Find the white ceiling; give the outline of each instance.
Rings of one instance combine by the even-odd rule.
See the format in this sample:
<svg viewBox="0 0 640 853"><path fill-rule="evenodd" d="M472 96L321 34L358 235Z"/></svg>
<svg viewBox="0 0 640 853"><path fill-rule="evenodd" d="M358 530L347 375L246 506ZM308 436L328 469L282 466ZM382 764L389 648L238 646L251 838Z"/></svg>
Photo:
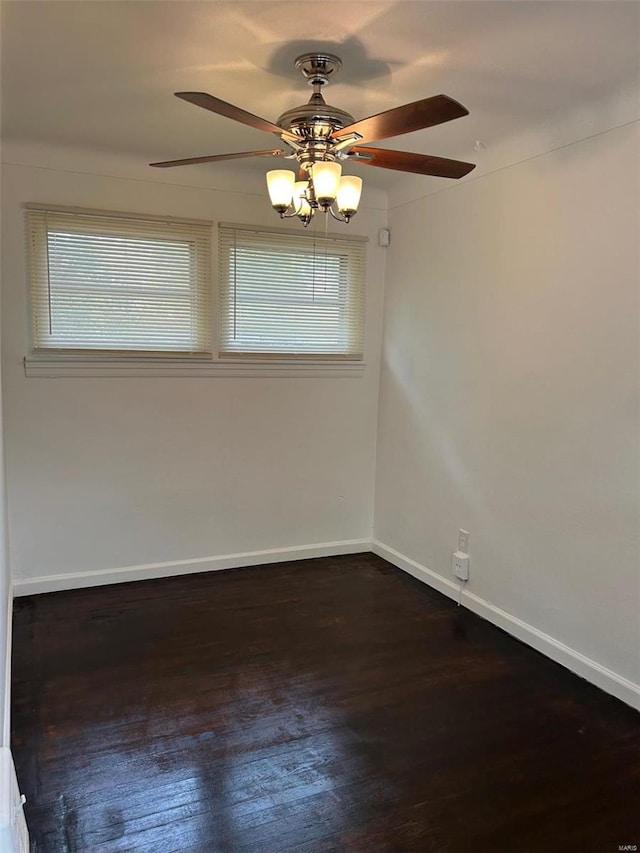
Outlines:
<svg viewBox="0 0 640 853"><path fill-rule="evenodd" d="M2 0L2 139L94 149L141 158L139 162L269 148L275 138L178 100L173 91L204 90L274 122L284 110L306 101L311 92L292 64L297 54L319 48L339 54L344 64L338 79L324 90L326 99L359 118L434 94L445 93L467 105L470 116L436 127L386 141L378 146L476 161L485 152L474 152L474 140L482 139L488 151L529 128L552 124L604 100L619 91L637 85L640 7L636 2L565 2L558 0L531 2L422 2L418 0L350 2L296 2L203 2L152 0ZM403 177L398 173L359 165L355 168L374 186L388 188ZM241 161L246 168L265 173L265 160ZM191 166L205 176L221 166Z"/></svg>

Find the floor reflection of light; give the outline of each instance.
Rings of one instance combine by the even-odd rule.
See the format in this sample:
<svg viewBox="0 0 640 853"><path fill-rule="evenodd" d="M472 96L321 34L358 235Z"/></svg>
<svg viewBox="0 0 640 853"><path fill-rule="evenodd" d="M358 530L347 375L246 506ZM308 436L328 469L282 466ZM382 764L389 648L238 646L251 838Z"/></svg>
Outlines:
<svg viewBox="0 0 640 853"><path fill-rule="evenodd" d="M317 679L304 680L297 671L286 690L274 690L267 675L258 683L253 676L251 692L242 692L242 713L228 717L228 729L218 738L213 738L209 761L198 766L199 797L212 805L210 810L201 812L199 833L202 840L222 840L226 837L242 838L245 832L249 839L260 825L269 833L275 832L280 821L282 831L305 838L317 821L326 822L318 831L337 833L346 831L349 817L347 804L339 789L367 776L368 768L358 736L349 726L341 703L321 696ZM282 686L282 676L276 682Z"/></svg>
<svg viewBox="0 0 640 853"><path fill-rule="evenodd" d="M360 716L361 675L366 668L366 649L384 641L375 631L377 598L362 595L356 644L351 635L354 625L336 614L334 605L318 606L312 621L292 609L290 617L296 644L268 663L260 659L260 640L249 625L245 644L234 660L233 654L208 662L209 672L193 683L195 690L186 697L163 689L162 677L155 689L142 687L137 707L121 706L115 693L111 705L97 704L91 711L92 723L83 731L65 732L64 721L52 720L49 755L43 770L54 783L58 768L75 760L77 767L77 785L64 788L71 808L77 811L84 838L98 849L106 849L120 837L136 838L135 852L153 848L160 853L183 853L187 850L225 851L225 838L250 845L258 832L275 839L273 851L278 850L277 835L280 831L311 840L326 832L340 837L349 832L355 810L365 822L370 811L394 793L393 786L376 783L372 763L378 749ZM163 679L182 676L168 666ZM317 632L321 632L327 646L318 650ZM260 622L260 630L268 638L270 626Z"/></svg>
<svg viewBox="0 0 640 853"><path fill-rule="evenodd" d="M42 764L41 773L49 787L56 788L57 767L66 767L64 787L60 784L66 802L77 814L84 842L102 850L125 834L129 838L139 839L141 846L131 849L145 849L145 833L155 841L158 836L158 825L162 826L163 852L185 850L192 820L207 804L202 802L200 781L190 762L184 760L190 753L190 737L174 736L175 732L167 731L166 738L147 736L144 716L96 721L83 732L72 731L67 754L67 738L64 732L49 732L50 758ZM76 785L68 786L68 767L73 760L76 764ZM105 745L102 751L99 746L102 741Z"/></svg>

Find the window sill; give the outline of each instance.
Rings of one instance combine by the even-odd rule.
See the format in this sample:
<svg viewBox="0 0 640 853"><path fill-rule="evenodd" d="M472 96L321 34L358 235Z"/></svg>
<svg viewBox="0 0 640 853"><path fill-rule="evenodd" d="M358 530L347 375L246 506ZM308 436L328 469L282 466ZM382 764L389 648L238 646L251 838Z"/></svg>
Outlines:
<svg viewBox="0 0 640 853"><path fill-rule="evenodd" d="M152 377L169 378L258 378L358 378L363 376L366 364L361 361L334 361L311 359L271 359L267 360L235 359L197 359L162 357L147 358L129 357L125 358L49 355L25 356L24 363L25 375L30 378L98 378Z"/></svg>

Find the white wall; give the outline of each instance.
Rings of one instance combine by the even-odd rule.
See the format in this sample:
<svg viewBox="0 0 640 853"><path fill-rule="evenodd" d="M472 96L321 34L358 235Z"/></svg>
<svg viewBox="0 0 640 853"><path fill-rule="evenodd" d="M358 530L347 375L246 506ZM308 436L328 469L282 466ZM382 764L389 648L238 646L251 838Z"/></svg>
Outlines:
<svg viewBox="0 0 640 853"><path fill-rule="evenodd" d="M214 170L150 174L141 164L115 163L103 157L65 151L26 149L5 147L2 193L4 316L4 380L11 558L17 592L75 585L74 578L24 584L57 575L90 575L119 568L317 544L354 542L353 551L371 539L384 250L377 247L377 230L387 223L385 198L365 189L362 209L349 231L369 236L365 372L360 378L25 378L22 360L27 351L27 294L22 203L32 201L249 223L278 224L260 177ZM138 575L172 573L172 565L141 570ZM207 189L204 180L218 183L220 190ZM207 562L188 567L206 570Z"/></svg>
<svg viewBox="0 0 640 853"><path fill-rule="evenodd" d="M639 683L638 497L638 235L638 125L614 130L390 210L392 242L388 258L379 419L375 536L381 542L442 578L448 578L458 526L471 531L471 593L626 679Z"/></svg>

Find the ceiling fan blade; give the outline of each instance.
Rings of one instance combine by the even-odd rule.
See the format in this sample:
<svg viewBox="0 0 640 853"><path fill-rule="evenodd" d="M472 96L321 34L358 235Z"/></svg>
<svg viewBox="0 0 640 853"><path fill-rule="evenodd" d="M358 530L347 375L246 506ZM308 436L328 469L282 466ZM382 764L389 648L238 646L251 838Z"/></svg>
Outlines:
<svg viewBox="0 0 640 853"><path fill-rule="evenodd" d="M282 157L286 152L282 149L268 149L268 150L244 152L228 154L214 155L183 159L157 162L148 165L162 168L203 163L247 158L256 156L257 157Z"/></svg>
<svg viewBox="0 0 640 853"><path fill-rule="evenodd" d="M279 135L283 133L283 129L267 120L254 115L242 109L206 93L198 92L176 92L176 96L188 102L223 116L233 119L258 130Z"/></svg>
<svg viewBox="0 0 640 853"><path fill-rule="evenodd" d="M472 171L476 165L461 161L434 156L391 150L358 146L351 148L351 154L363 155L362 159L357 156L351 158L354 162L389 169L425 175L452 178L460 178Z"/></svg>
<svg viewBox="0 0 640 853"><path fill-rule="evenodd" d="M379 140L407 133L439 124L467 115L468 111L463 105L445 95L440 94L432 97L407 104L361 120L341 129L334 131L333 138L355 133L359 134L364 142Z"/></svg>

